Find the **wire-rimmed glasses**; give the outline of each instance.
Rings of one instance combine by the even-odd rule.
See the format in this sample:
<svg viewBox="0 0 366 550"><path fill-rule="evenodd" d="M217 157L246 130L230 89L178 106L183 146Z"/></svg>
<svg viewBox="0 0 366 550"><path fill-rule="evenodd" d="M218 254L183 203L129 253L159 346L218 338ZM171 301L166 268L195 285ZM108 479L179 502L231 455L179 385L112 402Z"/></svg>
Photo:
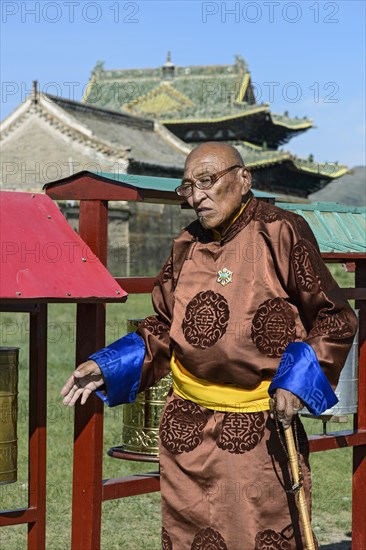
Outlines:
<svg viewBox="0 0 366 550"><path fill-rule="evenodd" d="M223 176L235 168L240 168L244 166L236 164L229 167L215 174L209 174L201 176L199 179L191 180L183 180L182 184L177 187L175 191L178 195L186 198L190 197L193 193L193 189L194 185L197 189L203 190L207 190L213 187L214 184Z"/></svg>

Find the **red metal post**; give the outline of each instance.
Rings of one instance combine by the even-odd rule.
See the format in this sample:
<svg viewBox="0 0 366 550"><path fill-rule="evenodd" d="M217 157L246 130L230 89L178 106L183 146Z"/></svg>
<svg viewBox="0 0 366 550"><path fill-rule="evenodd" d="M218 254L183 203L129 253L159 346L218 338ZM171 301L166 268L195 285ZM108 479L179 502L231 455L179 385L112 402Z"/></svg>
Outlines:
<svg viewBox="0 0 366 550"><path fill-rule="evenodd" d="M29 483L29 494L28 507L36 510L36 521L28 523L28 550L41 550L45 548L46 504L46 417L47 383L47 304L40 304L38 313L30 313L30 356L29 365L30 373L29 396Z"/></svg>
<svg viewBox="0 0 366 550"><path fill-rule="evenodd" d="M151 293L153 289L153 285L156 277L124 277L122 278L116 278L116 282L129 294L136 294Z"/></svg>
<svg viewBox="0 0 366 550"><path fill-rule="evenodd" d="M84 406L76 405L75 413L73 489L72 514L72 542L71 546L73 550L98 550L100 546L101 518L102 506L102 464L103 442L103 403L97 396L92 395ZM85 361L89 355L105 345L105 304L78 304L77 309L76 365ZM79 232L81 237L106 266L107 255L108 204L104 201L90 201L86 200L80 202Z"/></svg>
<svg viewBox="0 0 366 550"><path fill-rule="evenodd" d="M159 472L151 472L153 473L138 474L121 478L115 478L104 480L103 485L103 500L109 500L128 497L129 496L134 496L159 491L160 489L160 476Z"/></svg>
<svg viewBox="0 0 366 550"><path fill-rule="evenodd" d="M366 548L366 444L353 448L353 469L352 492L352 548L355 550ZM356 301L356 309L359 309L359 358L358 403L358 413L355 417L354 424L354 428L358 430L366 430L366 300ZM366 260L356 260L355 279L355 287L366 288Z"/></svg>
<svg viewBox="0 0 366 550"><path fill-rule="evenodd" d="M349 447L366 446L366 430L359 430L355 432L351 430L347 430L345 431L339 431L326 435L312 435L308 436L310 452L316 452Z"/></svg>
<svg viewBox="0 0 366 550"><path fill-rule="evenodd" d="M37 510L33 508L32 509L26 508L17 508L19 509L1 511L0 516L0 527L22 524L26 523L28 524L32 523L35 524L37 520L38 514Z"/></svg>

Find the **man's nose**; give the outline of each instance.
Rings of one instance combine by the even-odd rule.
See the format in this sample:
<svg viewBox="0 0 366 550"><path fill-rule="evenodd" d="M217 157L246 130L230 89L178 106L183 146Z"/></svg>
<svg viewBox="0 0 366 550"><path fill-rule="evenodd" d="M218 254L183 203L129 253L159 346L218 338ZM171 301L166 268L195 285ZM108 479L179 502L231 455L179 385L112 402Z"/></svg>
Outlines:
<svg viewBox="0 0 366 550"><path fill-rule="evenodd" d="M192 194L191 198L192 198L193 205L199 205L201 202L207 195L204 190L199 189L195 186L193 186L192 189Z"/></svg>

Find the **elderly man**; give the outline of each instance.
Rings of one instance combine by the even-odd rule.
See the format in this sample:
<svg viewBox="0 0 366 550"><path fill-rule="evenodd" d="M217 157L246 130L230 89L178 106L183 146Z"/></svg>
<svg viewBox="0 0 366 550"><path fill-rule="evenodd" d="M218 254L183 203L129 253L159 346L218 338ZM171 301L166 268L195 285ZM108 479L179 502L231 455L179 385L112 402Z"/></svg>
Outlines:
<svg viewBox="0 0 366 550"><path fill-rule="evenodd" d="M80 398L83 404L91 392L105 384L106 400L110 406L135 400L136 392L151 386L171 371L173 375L173 385L161 420L160 439L161 486L163 519L162 548L177 550L266 550L304 548L303 540L283 438L283 429L293 423L299 446L305 490L310 504L310 477L306 436L296 412L305 404L316 414L335 403L333 391L356 331L356 318L322 260L313 234L303 218L256 199L250 190L251 177L236 149L222 143L204 143L188 154L183 180L177 191L195 211L198 219L187 227L174 241L171 255L156 280L152 296L156 314L141 322L136 333L130 334L92 356L75 371L62 390L65 404L72 405ZM270 410L269 394L274 396Z"/></svg>

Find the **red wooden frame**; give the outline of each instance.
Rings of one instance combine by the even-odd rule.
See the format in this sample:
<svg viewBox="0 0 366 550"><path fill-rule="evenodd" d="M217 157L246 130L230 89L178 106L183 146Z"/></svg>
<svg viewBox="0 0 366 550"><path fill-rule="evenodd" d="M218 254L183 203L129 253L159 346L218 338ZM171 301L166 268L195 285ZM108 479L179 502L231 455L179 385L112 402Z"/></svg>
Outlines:
<svg viewBox="0 0 366 550"><path fill-rule="evenodd" d="M0 527L10 525L28 523L28 550L40 550L45 548L46 489L46 401L47 389L46 385L47 373L47 304L17 304L13 306L8 305L4 308L8 311L19 312L28 312L30 316L29 387L29 444L28 467L29 474L28 501L28 508L12 510L5 510L0 512ZM37 400L30 398L37 394Z"/></svg>

